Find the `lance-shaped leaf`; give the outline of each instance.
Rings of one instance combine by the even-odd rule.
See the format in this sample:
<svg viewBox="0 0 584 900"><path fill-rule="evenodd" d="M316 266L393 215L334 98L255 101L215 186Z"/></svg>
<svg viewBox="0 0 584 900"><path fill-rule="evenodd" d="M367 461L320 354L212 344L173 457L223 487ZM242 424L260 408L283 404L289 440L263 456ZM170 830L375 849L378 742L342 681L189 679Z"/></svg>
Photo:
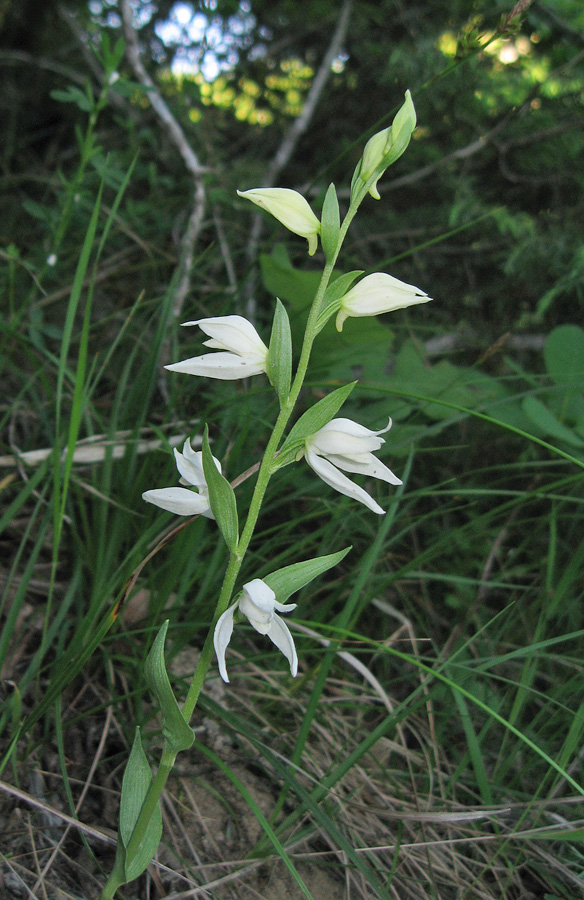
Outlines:
<svg viewBox="0 0 584 900"><path fill-rule="evenodd" d="M319 333L330 318L340 307L340 301L350 289L357 278L362 275L364 270L353 270L353 271L343 274L330 283L323 298L322 307L317 320L317 330Z"/></svg>
<svg viewBox="0 0 584 900"><path fill-rule="evenodd" d="M295 461L297 455L304 445L304 441L309 435L313 434L330 421L336 414L352 391L357 382L353 382L334 391L319 401L299 418L291 430L274 462L274 469L280 468Z"/></svg>
<svg viewBox="0 0 584 900"><path fill-rule="evenodd" d="M234 552L238 542L238 522L236 500L234 492L229 482L217 469L214 463L209 444L208 433L208 426L205 424L202 447L204 473L209 492L209 498L211 510L219 528L230 551Z"/></svg>
<svg viewBox="0 0 584 900"><path fill-rule="evenodd" d="M287 311L281 302L277 297L268 354L268 376L278 395L282 407L289 395L291 382L292 362L292 344L290 324Z"/></svg>
<svg viewBox="0 0 584 900"><path fill-rule="evenodd" d="M162 719L165 748L176 754L191 747L195 739L194 733L184 718L174 695L166 669L164 654L164 644L169 622L167 619L158 632L147 658L144 670L144 675L148 686L158 702Z"/></svg>
<svg viewBox="0 0 584 900"><path fill-rule="evenodd" d="M339 238L340 226L340 216L338 200L334 184L332 182L327 191L322 209L321 222L321 242L327 262L331 260L337 248Z"/></svg>
<svg viewBox="0 0 584 900"><path fill-rule="evenodd" d="M118 839L122 842L124 854L124 873L127 882L138 877L146 868L154 856L162 835L162 817L159 803L157 804L149 821L139 845L130 857L128 853L128 846L133 835L136 823L152 781L152 773L141 743L140 729L136 728L135 738L123 778L120 805L120 826Z"/></svg>
<svg viewBox="0 0 584 900"><path fill-rule="evenodd" d="M278 570L263 578L263 581L275 592L278 603L283 604L291 595L340 562L352 548L350 546L339 552L293 564Z"/></svg>

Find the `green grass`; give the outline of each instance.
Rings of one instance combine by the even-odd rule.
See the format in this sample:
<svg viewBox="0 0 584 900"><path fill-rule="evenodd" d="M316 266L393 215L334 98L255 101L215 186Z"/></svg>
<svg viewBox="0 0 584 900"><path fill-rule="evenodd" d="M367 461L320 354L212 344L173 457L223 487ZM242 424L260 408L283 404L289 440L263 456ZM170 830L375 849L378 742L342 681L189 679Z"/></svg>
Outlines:
<svg viewBox="0 0 584 900"><path fill-rule="evenodd" d="M373 382L358 385L343 413L371 426L400 403L408 405L387 439L386 458L405 483L394 492L373 488L388 513L382 520L319 483L303 462L282 470L273 479L240 583L302 559L354 546L341 565L298 593L296 619L317 637L296 632L301 672L292 681L280 654L249 629L239 625L229 650L230 687L220 685L214 669L194 721L198 741L182 756L164 801L166 824L160 866L123 890L125 898L145 896L147 879L177 892L218 882L217 896L245 896L251 890L323 898L333 892L363 897L510 898L528 895L575 898L584 887L581 748L584 725L582 694L584 499L581 458L572 449L498 418L496 403L472 409L435 395L429 380L426 395ZM83 825L115 830L122 773L137 722L153 760L161 729L142 674L145 657L163 618L171 619L166 650L176 694L183 698L212 614L227 554L211 521L188 523L141 568L143 560L178 521L142 503L141 491L176 483L168 440L178 434L199 435L208 421L215 452L231 480L257 462L277 407L265 384L205 386L163 375L162 362L193 346L171 319L172 290L144 296L127 290L132 278L122 267L111 295L99 288L98 271L128 238L124 225L124 193L131 181L130 170L115 189L87 174L83 183L94 202L86 205L84 229L63 233L65 296L47 310L34 282L20 308L14 281L26 282L26 270L7 272L13 313L2 326L3 452L16 462L3 470L0 530L4 558L0 665L7 688L0 724L2 778L28 794L31 803L18 802L28 820L3 836L7 871L32 889L93 896L113 858L107 842L84 836ZM532 358L531 384L504 361L494 379L506 388L508 404L520 403L527 391L547 384L542 361ZM201 255L196 275L211 290L206 305L223 303L218 248ZM60 812L81 821L45 872L50 850L62 835ZM92 463L78 463L79 442L98 435L102 454ZM338 383L324 377L303 392L306 405ZM38 464L18 463L16 447L24 452L46 448L49 454ZM236 488L241 509L250 495L253 477ZM160 447L143 453L143 439L160 440ZM13 800L4 792L1 813L8 816ZM79 810L79 798L91 775L91 785Z"/></svg>

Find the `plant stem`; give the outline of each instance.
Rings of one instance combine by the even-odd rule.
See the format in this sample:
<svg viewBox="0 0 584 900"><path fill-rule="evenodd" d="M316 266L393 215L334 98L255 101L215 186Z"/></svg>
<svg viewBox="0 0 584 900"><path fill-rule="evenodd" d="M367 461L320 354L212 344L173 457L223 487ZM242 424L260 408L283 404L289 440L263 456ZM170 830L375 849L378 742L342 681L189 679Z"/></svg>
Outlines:
<svg viewBox="0 0 584 900"><path fill-rule="evenodd" d="M186 722L190 722L213 656L215 627L218 620L228 608L235 583L253 535L270 478L273 473L273 461L303 386L313 344L318 332L317 323L323 300L341 247L350 224L364 195L362 194L351 204L340 229L336 249L325 265L317 291L309 313L300 356L294 379L288 396L282 406L263 455L245 524L236 548L230 555L212 623L208 633L186 698L182 708L182 714ZM125 883L124 860L131 859L139 847L172 769L177 755L164 750L159 766L136 821L132 835L125 852L121 853L119 844L114 868L98 900L112 900L118 887Z"/></svg>

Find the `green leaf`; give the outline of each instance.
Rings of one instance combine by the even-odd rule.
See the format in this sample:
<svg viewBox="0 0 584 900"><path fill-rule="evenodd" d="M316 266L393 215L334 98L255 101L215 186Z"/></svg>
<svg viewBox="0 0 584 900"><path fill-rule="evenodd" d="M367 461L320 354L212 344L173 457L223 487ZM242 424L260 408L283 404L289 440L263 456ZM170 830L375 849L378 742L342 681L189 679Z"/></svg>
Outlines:
<svg viewBox="0 0 584 900"><path fill-rule="evenodd" d="M275 592L278 602L285 603L291 595L302 588L320 575L339 563L352 548L350 546L339 552L293 564L278 570L261 579Z"/></svg>
<svg viewBox="0 0 584 900"><path fill-rule="evenodd" d="M339 301L350 289L357 278L362 275L364 270L354 270L340 276L330 283L323 298L322 307L317 320L317 329L319 333L330 318L340 307Z"/></svg>
<svg viewBox="0 0 584 900"><path fill-rule="evenodd" d="M561 423L550 409L541 401L537 397L529 396L523 400L522 407L524 412L535 426L540 429L541 433L545 435L556 439L574 447L580 448L584 447L584 441L571 429Z"/></svg>
<svg viewBox="0 0 584 900"><path fill-rule="evenodd" d="M194 733L184 718L172 689L166 668L164 656L164 644L169 622L167 619L158 632L147 658L144 670L145 681L159 703L162 719L165 748L176 754L191 747L195 739Z"/></svg>
<svg viewBox="0 0 584 900"><path fill-rule="evenodd" d="M70 85L66 90L54 90L50 92L50 96L55 100L66 103L73 103L77 105L79 109L85 112L90 112L94 106L88 96L79 89Z"/></svg>
<svg viewBox="0 0 584 900"><path fill-rule="evenodd" d="M152 773L141 743L140 729L136 728L135 738L123 778L120 805L120 822L119 837L125 850L124 869L126 880L130 881L138 877L145 869L154 856L162 835L162 818L159 802L147 826L143 837L136 851L129 859L127 855L127 848L131 840L138 817L152 781Z"/></svg>
<svg viewBox="0 0 584 900"><path fill-rule="evenodd" d="M584 379L584 329L576 325L562 325L552 330L546 341L544 349L544 359L549 376L556 384L572 386L580 390Z"/></svg>
<svg viewBox="0 0 584 900"><path fill-rule="evenodd" d="M443 360L433 365L426 359L417 342L408 339L400 349L394 360L392 374L385 379L384 386L392 391L423 395L428 401L421 406L422 413L435 420L449 420L452 416L452 410L442 404L430 402L434 399L471 409L479 408L484 410L493 405L505 411L506 407L500 405L502 400L508 396L508 391L499 380L482 372L453 365L449 360Z"/></svg>
<svg viewBox="0 0 584 900"><path fill-rule="evenodd" d="M290 390L292 366L292 344L290 324L286 309L277 297L270 340L268 358L268 376L277 393L282 407L288 397Z"/></svg>
<svg viewBox="0 0 584 900"><path fill-rule="evenodd" d="M340 227L340 217L338 201L334 184L332 182L327 191L322 209L321 224L321 241L327 262L332 258L338 246Z"/></svg>
<svg viewBox="0 0 584 900"><path fill-rule="evenodd" d="M352 286L354 282L359 276L363 274L364 270L353 270L340 276L330 283L325 293L323 300L323 309L345 295Z"/></svg>
<svg viewBox="0 0 584 900"><path fill-rule="evenodd" d="M303 445L305 438L317 431L331 420L336 414L352 391L357 382L353 382L334 391L319 401L299 418L291 430L274 462L274 469L278 469L295 461L296 456Z"/></svg>
<svg viewBox="0 0 584 900"><path fill-rule="evenodd" d="M235 551L238 541L238 522L236 500L234 492L229 482L217 469L213 461L208 438L208 426L205 425L202 447L204 476L209 490L210 507L219 528L230 551Z"/></svg>

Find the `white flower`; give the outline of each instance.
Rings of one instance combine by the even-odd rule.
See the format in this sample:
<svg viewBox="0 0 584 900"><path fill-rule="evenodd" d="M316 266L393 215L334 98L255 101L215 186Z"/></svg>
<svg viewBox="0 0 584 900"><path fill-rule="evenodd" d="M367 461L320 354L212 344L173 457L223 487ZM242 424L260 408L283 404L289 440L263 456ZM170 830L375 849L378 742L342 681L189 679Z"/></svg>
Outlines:
<svg viewBox="0 0 584 900"><path fill-rule="evenodd" d="M415 286L403 282L388 274L382 273L375 273L365 277L342 297L340 301L340 308L335 322L337 331L342 331L344 321L349 317L358 317L371 316L395 310L430 301L432 298Z"/></svg>
<svg viewBox="0 0 584 900"><path fill-rule="evenodd" d="M165 366L165 368L171 371L226 380L235 380L266 372L268 364L268 349L261 339L253 325L245 318L235 315L207 318L182 323L186 326L198 325L211 339L204 342L205 346L224 352L203 355Z"/></svg>
<svg viewBox="0 0 584 900"><path fill-rule="evenodd" d="M266 583L259 579L255 579L243 586L243 591L240 597L218 620L214 633L214 646L221 677L225 682L229 682L225 661L225 653L232 636L235 612L237 608L246 616L253 627L258 633L266 635L285 656L289 663L292 676L296 676L298 664L297 656L293 638L285 622L275 612L289 612L296 608L296 604L282 604L277 601L275 593Z"/></svg>
<svg viewBox="0 0 584 900"><path fill-rule="evenodd" d="M385 512L366 491L355 484L338 470L370 476L398 486L402 483L386 466L374 457L371 451L378 450L385 441L379 436L391 429L391 418L387 427L378 431L373 431L349 419L343 418L335 418L305 440L305 446L302 452L310 466L323 481L341 493L359 501L377 514L383 515Z"/></svg>
<svg viewBox="0 0 584 900"><path fill-rule="evenodd" d="M262 188L243 191L236 191L238 195L249 200L270 213L287 228L294 233L307 239L309 246L309 256L316 252L321 225L306 199L296 191L284 188Z"/></svg>
<svg viewBox="0 0 584 900"><path fill-rule="evenodd" d="M188 439L184 443L182 453L175 448L174 453L177 467L181 477L180 482L184 485L188 484L197 488L197 492L183 487L173 487L146 491L142 495L142 499L172 513L183 516L201 515L213 519L214 517L210 507L208 488L204 474L202 456L202 452L193 450ZM219 472L221 472L221 463L214 457L212 458Z"/></svg>

